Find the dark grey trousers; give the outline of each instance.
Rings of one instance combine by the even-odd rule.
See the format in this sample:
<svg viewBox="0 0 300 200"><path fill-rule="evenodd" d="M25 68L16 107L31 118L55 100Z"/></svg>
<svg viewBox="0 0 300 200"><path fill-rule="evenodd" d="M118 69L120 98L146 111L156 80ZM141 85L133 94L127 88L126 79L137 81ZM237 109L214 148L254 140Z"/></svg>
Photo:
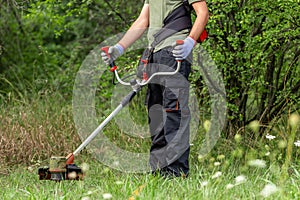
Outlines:
<svg viewBox="0 0 300 200"><path fill-rule="evenodd" d="M150 152L150 165L153 171L158 171L176 176L187 175L189 171L189 153L190 149L189 144L189 138L190 134L189 129L190 117L190 113L188 105L189 93L189 84L188 79L191 69L191 64L186 61L182 61L180 71L178 74L171 76L160 76L156 78L148 85L147 98L149 124L152 142ZM177 63L170 50L166 49L154 53L152 63L147 66L148 76L159 71L174 71L177 67Z"/></svg>

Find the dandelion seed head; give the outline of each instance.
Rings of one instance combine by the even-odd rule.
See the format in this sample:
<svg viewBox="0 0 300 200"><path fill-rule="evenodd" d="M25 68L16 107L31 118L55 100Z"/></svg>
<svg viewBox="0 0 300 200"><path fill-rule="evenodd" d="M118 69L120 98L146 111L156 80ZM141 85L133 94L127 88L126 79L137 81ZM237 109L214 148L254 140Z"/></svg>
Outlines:
<svg viewBox="0 0 300 200"><path fill-rule="evenodd" d="M118 185L120 185L124 183L121 181L118 181L114 182Z"/></svg>
<svg viewBox="0 0 300 200"><path fill-rule="evenodd" d="M212 176L212 180L213 179L219 178L222 174L222 172L218 171Z"/></svg>
<svg viewBox="0 0 300 200"><path fill-rule="evenodd" d="M201 186L204 187L208 185L208 181L203 181L202 183L201 181Z"/></svg>
<svg viewBox="0 0 300 200"><path fill-rule="evenodd" d="M234 185L230 183L231 184L227 184L226 187L226 189L231 189L236 185Z"/></svg>
<svg viewBox="0 0 300 200"><path fill-rule="evenodd" d="M260 193L260 195L266 198L267 197L268 197L273 194L277 192L278 190L279 192L279 189L276 185L272 184L269 184L265 185L265 186Z"/></svg>
<svg viewBox="0 0 300 200"><path fill-rule="evenodd" d="M290 115L289 119L289 123L291 126L291 127L295 128L300 125L300 116L298 114L294 113Z"/></svg>
<svg viewBox="0 0 300 200"><path fill-rule="evenodd" d="M281 139L278 143L278 147L281 149L282 149L286 148L287 144L286 141L282 140Z"/></svg>
<svg viewBox="0 0 300 200"><path fill-rule="evenodd" d="M259 121L255 120L251 122L250 121L249 126L253 132L258 132L260 124L259 125Z"/></svg>
<svg viewBox="0 0 300 200"><path fill-rule="evenodd" d="M248 165L251 166L261 168L265 168L266 166L266 161L259 159L254 159L256 160L252 160L248 161Z"/></svg>
<svg viewBox="0 0 300 200"><path fill-rule="evenodd" d="M236 134L234 137L234 138L236 142L240 142L241 140L241 135L240 134Z"/></svg>
<svg viewBox="0 0 300 200"><path fill-rule="evenodd" d="M103 196L103 199L111 199L112 197L113 196L109 193L105 193L101 196Z"/></svg>
<svg viewBox="0 0 300 200"><path fill-rule="evenodd" d="M246 182L247 179L246 176L242 175L240 175L235 178L235 182L236 184L240 184Z"/></svg>

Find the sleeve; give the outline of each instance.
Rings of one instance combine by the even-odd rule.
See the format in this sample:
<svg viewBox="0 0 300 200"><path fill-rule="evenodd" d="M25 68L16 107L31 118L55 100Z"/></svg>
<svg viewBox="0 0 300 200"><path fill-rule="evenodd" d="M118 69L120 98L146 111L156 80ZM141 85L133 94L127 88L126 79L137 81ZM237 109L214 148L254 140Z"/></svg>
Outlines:
<svg viewBox="0 0 300 200"><path fill-rule="evenodd" d="M207 1L205 0L188 0L189 4L194 4L192 3L198 2Z"/></svg>

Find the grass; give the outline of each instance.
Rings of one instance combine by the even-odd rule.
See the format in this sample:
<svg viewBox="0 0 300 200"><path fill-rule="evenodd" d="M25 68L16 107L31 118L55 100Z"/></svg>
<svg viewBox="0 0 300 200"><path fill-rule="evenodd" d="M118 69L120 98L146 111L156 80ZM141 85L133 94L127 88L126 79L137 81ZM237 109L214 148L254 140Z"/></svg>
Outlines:
<svg viewBox="0 0 300 200"><path fill-rule="evenodd" d="M62 97L56 94L52 94L47 97L40 96L40 97L30 101L26 100L21 101L11 100L11 102L0 104L0 119L1 123L0 130L0 163L9 165L20 164L33 164L50 156L53 154L64 153L66 154L75 148L76 145L80 142L79 138L75 132L75 128L72 119L72 107L64 102Z"/></svg>
<svg viewBox="0 0 300 200"><path fill-rule="evenodd" d="M222 164L213 168L208 167L204 164L194 164L198 162L192 162L191 167L191 175L185 179L178 178L174 179L165 179L161 177L148 174L128 174L113 170L90 158L84 156L84 158L80 158L79 162L88 164L89 168L83 181L63 181L59 182L49 181L39 181L38 178L36 168L18 167L7 174L1 174L0 185L2 191L0 195L0 199L103 199L107 198L114 199L171 199L169 200L180 199L263 199L262 193L263 189L266 185L276 185L276 190L264 199L299 199L300 195L299 191L300 179L299 171L295 171L283 184L279 183L278 174L278 167L275 163L263 168L252 167L242 174L240 172L240 166L237 162L226 170L222 170ZM221 169L222 174L218 177L215 176ZM241 177L237 183L237 177Z"/></svg>
<svg viewBox="0 0 300 200"><path fill-rule="evenodd" d="M269 140L264 137L247 139L247 134L251 134L251 127L245 130L245 135L236 134L235 139L219 139L214 149L205 158L198 154L201 142L199 138L194 141L191 147L190 166L190 176L186 179L179 178L173 179L166 179L146 173L144 174L126 173L114 170L102 164L84 151L76 159L76 164L87 164L89 168L83 181L64 181L58 182L38 180L37 170L39 166L47 165L51 155L66 155L77 147L80 143L72 118L72 107L55 93L32 101L12 101L0 106L1 111L0 118L2 125L0 129L0 185L1 189L0 199L77 199L81 200L104 199L168 199L172 200L193 199L290 199L300 199L300 171L298 158L300 153L300 148L293 145L293 141L288 141L289 135L292 129L295 138L299 141L299 128L290 129L287 117L282 119L277 127L267 131L269 135L273 135L276 139ZM133 151L141 150L146 153L150 142L141 138L133 139L123 134L111 123L104 133L119 146L125 149L136 147ZM288 177L282 170L283 164L288 165L289 172ZM287 148L290 144L294 148Z"/></svg>

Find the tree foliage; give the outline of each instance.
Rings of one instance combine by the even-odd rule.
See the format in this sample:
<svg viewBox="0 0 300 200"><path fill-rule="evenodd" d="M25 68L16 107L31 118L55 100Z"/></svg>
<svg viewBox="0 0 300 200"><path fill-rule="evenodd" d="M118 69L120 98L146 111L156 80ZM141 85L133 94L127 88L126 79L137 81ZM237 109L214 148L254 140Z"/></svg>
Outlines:
<svg viewBox="0 0 300 200"><path fill-rule="evenodd" d="M226 87L228 107L228 130L235 130L248 124L254 120L258 120L262 124L267 124L281 114L287 111L287 107L293 110L299 109L300 88L299 45L300 41L299 14L299 2L295 1L261 1L257 0L253 1L242 0L224 1L218 1L209 2L211 15L208 27L210 34L210 40L205 46L214 58L223 74Z"/></svg>
<svg viewBox="0 0 300 200"><path fill-rule="evenodd" d="M222 72L226 88L228 107L228 116L227 133L232 133L237 129L246 125L254 120L259 120L262 124L266 124L290 109L299 111L300 85L299 49L300 25L299 15L300 11L299 1L293 0L276 1L266 0L234 0L230 1L220 0L207 1L211 14L207 28L209 32L209 40L203 44L215 61ZM47 0L43 1L34 1L2 0L0 6L0 100L6 99L10 94L14 93L20 98L29 97L32 93L45 94L50 90L59 92L67 99L72 98L72 89L77 70L88 52L108 37L115 34L126 30L137 16L143 4L143 0L127 1L123 0L111 1L106 0L64 1Z"/></svg>
<svg viewBox="0 0 300 200"><path fill-rule="evenodd" d="M17 92L21 98L22 94L33 90L40 91L50 87L63 93L70 98L72 93L72 88L74 81L74 77L82 61L89 51L102 41L109 36L120 32L129 26L138 13L139 7L135 5L142 4L142 1L117 1L113 3L107 0L93 1L57 1L53 0L39 1L19 1L9 0L0 2L0 18L1 22L0 37L0 80L0 95L5 96L11 92Z"/></svg>

